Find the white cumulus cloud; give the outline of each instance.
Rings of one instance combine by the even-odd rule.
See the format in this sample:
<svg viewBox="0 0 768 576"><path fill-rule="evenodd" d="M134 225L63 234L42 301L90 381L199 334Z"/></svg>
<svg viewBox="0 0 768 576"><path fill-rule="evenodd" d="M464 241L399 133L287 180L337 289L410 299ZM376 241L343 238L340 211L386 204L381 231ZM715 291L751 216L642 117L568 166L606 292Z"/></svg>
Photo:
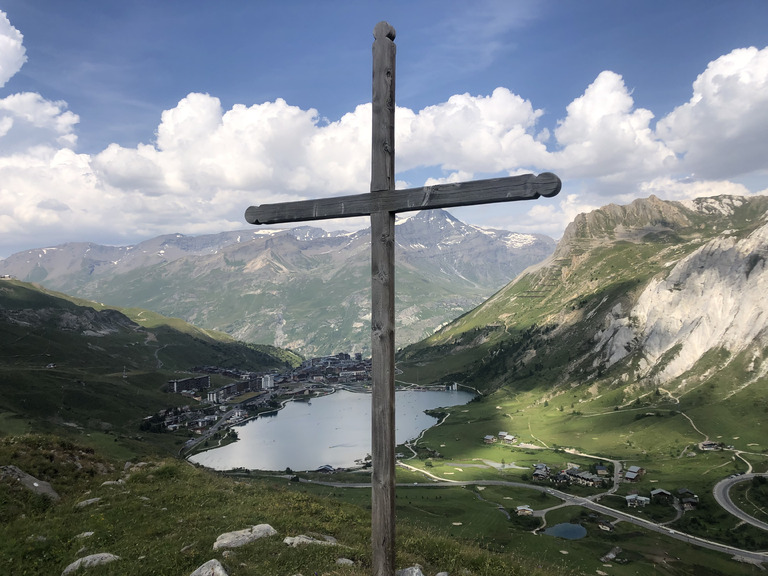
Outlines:
<svg viewBox="0 0 768 576"><path fill-rule="evenodd" d="M26 51L23 45L23 35L14 27L13 27L7 17L6 13L0 10L0 89L4 86L10 78L16 74L27 60Z"/></svg>
<svg viewBox="0 0 768 576"><path fill-rule="evenodd" d="M752 47L735 50L709 63L706 69L693 83L693 92L689 101L675 109L658 123L657 133L680 157L685 170L710 178L728 178L755 171L768 169L768 156L765 151L768 128L768 47L761 50Z"/></svg>
<svg viewBox="0 0 768 576"><path fill-rule="evenodd" d="M490 96L453 95L447 102L425 108L417 112L406 109L398 109L396 120L396 131L399 170L407 170L421 166L440 166L443 170L490 173L504 171L519 167L542 164L546 157L546 146L537 140L534 130L537 120L544 112L534 109L530 102L504 88L496 88Z"/></svg>
<svg viewBox="0 0 768 576"><path fill-rule="evenodd" d="M601 178L613 181L630 181L673 168L675 161L674 153L656 136L650 124L654 116L651 111L641 108L634 108L634 101L621 76L611 71L602 71L584 93L567 106L567 116L560 122L554 133L560 149L552 154L553 165L567 177L580 177Z"/></svg>

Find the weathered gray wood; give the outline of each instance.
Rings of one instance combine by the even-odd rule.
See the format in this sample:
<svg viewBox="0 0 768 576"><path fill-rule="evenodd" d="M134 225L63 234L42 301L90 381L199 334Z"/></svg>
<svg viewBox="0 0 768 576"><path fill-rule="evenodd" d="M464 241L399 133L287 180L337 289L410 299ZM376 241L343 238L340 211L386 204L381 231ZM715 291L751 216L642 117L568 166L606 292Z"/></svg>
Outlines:
<svg viewBox="0 0 768 576"><path fill-rule="evenodd" d="M395 389L394 376L395 310L394 288L395 274L395 213L386 209L371 211L371 235L372 312L371 321L372 353L372 517L372 573L376 576L395 576ZM395 31L387 22L381 22L374 28L372 102L372 152L370 197L376 199L392 191L395 183L395 64L396 60Z"/></svg>
<svg viewBox="0 0 768 576"><path fill-rule="evenodd" d="M561 181L556 175L549 173L500 178L395 191L395 152L394 129L395 101L395 31L387 22L381 22L374 28L373 59L373 89L371 190L369 194L248 207L245 219L252 224L266 224L371 215L372 331L372 564L374 576L395 576L395 405L394 366L395 312L394 294L395 266L395 214L399 212L533 199L557 195L561 188Z"/></svg>
<svg viewBox="0 0 768 576"><path fill-rule="evenodd" d="M531 174L458 183L450 183L403 190L386 189L373 193L255 206L248 207L245 214L246 221L252 224L270 224L328 219L343 217L366 216L379 211L399 212L536 199L540 197L551 197L557 195L561 188L561 180L553 173L543 173L538 176Z"/></svg>

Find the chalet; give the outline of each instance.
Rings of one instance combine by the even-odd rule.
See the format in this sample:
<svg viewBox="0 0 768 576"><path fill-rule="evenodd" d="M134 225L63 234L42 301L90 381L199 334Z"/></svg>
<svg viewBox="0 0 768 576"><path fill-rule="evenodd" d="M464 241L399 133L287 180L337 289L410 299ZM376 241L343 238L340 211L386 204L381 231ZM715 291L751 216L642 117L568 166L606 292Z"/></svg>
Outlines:
<svg viewBox="0 0 768 576"><path fill-rule="evenodd" d="M641 496L637 494L631 494L626 496L625 495L626 502L628 507L644 507L651 502L650 498Z"/></svg>
<svg viewBox="0 0 768 576"><path fill-rule="evenodd" d="M699 503L699 500L697 496L682 498L681 502L683 509L688 511L693 510L697 508Z"/></svg>
<svg viewBox="0 0 768 576"><path fill-rule="evenodd" d="M505 431L499 431L498 434L498 438L503 441L506 437L509 434Z"/></svg>
<svg viewBox="0 0 768 576"><path fill-rule="evenodd" d="M577 482L582 485L593 487L600 486L603 484L603 479L599 476L586 471L582 471L577 476Z"/></svg>
<svg viewBox="0 0 768 576"><path fill-rule="evenodd" d="M549 467L543 463L539 463L534 466L533 479L536 480L543 480L548 478L550 473Z"/></svg>
<svg viewBox="0 0 768 576"><path fill-rule="evenodd" d="M638 481L642 476L645 471L641 467L635 466L630 466L625 473L624 476L625 481L632 482Z"/></svg>
<svg viewBox="0 0 768 576"><path fill-rule="evenodd" d="M556 484L561 484L570 485L571 481L571 477L566 473L561 471L550 479Z"/></svg>
<svg viewBox="0 0 768 576"><path fill-rule="evenodd" d="M484 438L484 443L488 444L492 444L496 442L497 440L495 436L491 435L486 435Z"/></svg>
<svg viewBox="0 0 768 576"><path fill-rule="evenodd" d="M595 468L596 474L600 476L608 476L609 472L606 466L602 465L596 465Z"/></svg>
<svg viewBox="0 0 768 576"><path fill-rule="evenodd" d="M514 435L510 435L508 434L502 439L505 444L513 444L516 438Z"/></svg>
<svg viewBox="0 0 768 576"><path fill-rule="evenodd" d="M664 504L668 504L672 502L673 498L671 493L663 489L653 489L650 494L652 501Z"/></svg>
<svg viewBox="0 0 768 576"><path fill-rule="evenodd" d="M699 497L690 490L686 488L681 488L677 490L677 495L682 505L684 510L691 510L696 509L699 503Z"/></svg>
<svg viewBox="0 0 768 576"><path fill-rule="evenodd" d="M522 505L516 507L516 514L519 516L532 516L534 511L532 509L529 505Z"/></svg>
<svg viewBox="0 0 768 576"><path fill-rule="evenodd" d="M574 465L565 471L565 472L570 482L585 486L593 487L602 485L603 479L599 476L586 471L581 471L579 467Z"/></svg>

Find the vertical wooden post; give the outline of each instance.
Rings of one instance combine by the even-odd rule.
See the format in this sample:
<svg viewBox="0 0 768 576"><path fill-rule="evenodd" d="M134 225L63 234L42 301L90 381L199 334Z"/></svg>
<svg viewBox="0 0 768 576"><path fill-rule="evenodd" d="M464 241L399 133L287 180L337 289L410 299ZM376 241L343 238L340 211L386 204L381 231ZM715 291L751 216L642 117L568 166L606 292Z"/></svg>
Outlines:
<svg viewBox="0 0 768 576"><path fill-rule="evenodd" d="M394 301L394 258L395 213L387 211L371 213L372 313L371 321L372 339L372 570L373 576L395 576L395 406L394 365L395 306ZM393 190L395 179L394 161L395 157L394 132L395 100L395 29L386 22L381 22L374 28L373 59L371 193Z"/></svg>

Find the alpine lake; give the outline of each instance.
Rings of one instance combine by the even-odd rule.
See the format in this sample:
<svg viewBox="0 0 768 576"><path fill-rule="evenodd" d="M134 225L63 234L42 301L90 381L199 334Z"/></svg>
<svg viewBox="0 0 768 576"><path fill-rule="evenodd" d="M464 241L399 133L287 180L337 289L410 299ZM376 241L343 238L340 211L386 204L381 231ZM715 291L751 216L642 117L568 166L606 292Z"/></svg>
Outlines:
<svg viewBox="0 0 768 576"><path fill-rule="evenodd" d="M347 468L356 466L371 453L371 394L338 390L333 394L312 398L310 402L298 401L288 402L281 410L260 416L234 428L238 435L238 441L191 456L189 461L217 470L246 469L280 471L289 468L293 470L314 470L324 466ZM399 445L417 438L421 432L438 423L435 418L426 414L424 410L463 405L473 399L475 395L467 391L455 390L397 390L396 395L396 440Z"/></svg>

